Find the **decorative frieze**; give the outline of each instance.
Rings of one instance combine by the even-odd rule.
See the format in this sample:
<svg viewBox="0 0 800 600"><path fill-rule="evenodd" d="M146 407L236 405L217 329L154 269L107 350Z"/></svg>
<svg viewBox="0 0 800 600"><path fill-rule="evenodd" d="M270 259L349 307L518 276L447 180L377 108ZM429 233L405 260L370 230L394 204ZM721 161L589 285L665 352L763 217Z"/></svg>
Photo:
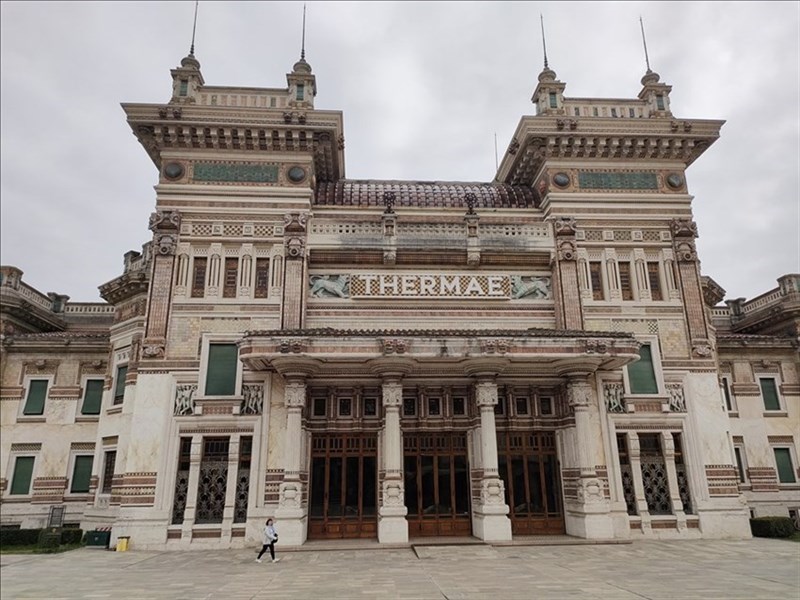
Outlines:
<svg viewBox="0 0 800 600"><path fill-rule="evenodd" d="M174 416L185 416L194 414L195 410L194 396L197 390L198 386L197 384L180 384L176 386L176 393L174 407Z"/></svg>
<svg viewBox="0 0 800 600"><path fill-rule="evenodd" d="M192 180L196 182L249 183L276 183L278 179L278 166L259 163L233 163L211 162L198 162L193 164L192 175Z"/></svg>
<svg viewBox="0 0 800 600"><path fill-rule="evenodd" d="M262 414L263 410L264 388L264 384L244 384L242 387L243 398L241 406L240 414L245 415L258 415Z"/></svg>
<svg viewBox="0 0 800 600"><path fill-rule="evenodd" d="M578 181L581 189L592 189L605 190L612 189L635 190L657 190L659 187L657 174L653 172L591 172L581 171L578 175Z"/></svg>
<svg viewBox="0 0 800 600"><path fill-rule="evenodd" d="M686 403L683 386L680 384L666 384L666 389L669 396L669 412L687 412Z"/></svg>
<svg viewBox="0 0 800 600"><path fill-rule="evenodd" d="M623 385L620 383L604 383L603 388L604 398L606 406L606 410L610 413L625 413L627 410L624 395Z"/></svg>

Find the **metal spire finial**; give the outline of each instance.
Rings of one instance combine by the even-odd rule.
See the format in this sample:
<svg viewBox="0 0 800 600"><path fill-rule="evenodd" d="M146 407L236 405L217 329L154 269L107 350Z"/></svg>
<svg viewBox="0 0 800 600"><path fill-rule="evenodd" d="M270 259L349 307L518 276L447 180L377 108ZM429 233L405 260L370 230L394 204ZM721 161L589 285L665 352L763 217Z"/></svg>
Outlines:
<svg viewBox="0 0 800 600"><path fill-rule="evenodd" d="M303 11L302 37L301 54L301 60L304 60L305 54L305 39L306 17L306 5L304 2Z"/></svg>
<svg viewBox="0 0 800 600"><path fill-rule="evenodd" d="M544 58L544 69L550 68L548 66L548 60L547 56L546 47L545 33L543 21L543 16L540 12L540 22L541 26L542 38Z"/></svg>
<svg viewBox="0 0 800 600"><path fill-rule="evenodd" d="M194 17L193 28L192 39L189 56L195 57L194 56L195 38L197 18L199 4L199 0L196 0L195 6Z"/></svg>
<svg viewBox="0 0 800 600"><path fill-rule="evenodd" d="M642 17L640 15L640 24L642 36L645 55L647 72L648 74L652 72L650 66L648 53L645 34Z"/></svg>

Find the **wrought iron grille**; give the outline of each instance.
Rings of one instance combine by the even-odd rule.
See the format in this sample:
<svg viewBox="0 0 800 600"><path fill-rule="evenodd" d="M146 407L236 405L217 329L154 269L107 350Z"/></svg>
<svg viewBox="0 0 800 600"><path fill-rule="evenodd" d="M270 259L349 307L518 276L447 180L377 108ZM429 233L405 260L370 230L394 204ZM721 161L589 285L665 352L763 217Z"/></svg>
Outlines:
<svg viewBox="0 0 800 600"><path fill-rule="evenodd" d="M637 515L635 490L633 480L632 470L630 465L621 465L621 472L624 498L626 505L628 515Z"/></svg>
<svg viewBox="0 0 800 600"><path fill-rule="evenodd" d="M240 449L234 511L234 523L244 523L247 519L248 501L252 446L252 436L246 436L241 438L240 443Z"/></svg>
<svg viewBox="0 0 800 600"><path fill-rule="evenodd" d="M191 441L191 437L182 437L180 441L180 447L173 503L172 520L172 524L182 524L184 520L184 516L188 494L188 484L190 463Z"/></svg>
<svg viewBox="0 0 800 600"><path fill-rule="evenodd" d="M693 510L692 505L687 472L684 464L676 464L676 468L679 491L679 494L683 505L683 509L686 514L693 514Z"/></svg>
<svg viewBox="0 0 800 600"><path fill-rule="evenodd" d="M643 456L641 458L642 477L645 496L649 513L656 515L662 515L671 514L671 506L668 482L665 463L663 457L659 456Z"/></svg>
<svg viewBox="0 0 800 600"><path fill-rule="evenodd" d="M203 524L221 523L223 519L228 471L229 438L205 438L203 456L201 461L198 488L196 523Z"/></svg>

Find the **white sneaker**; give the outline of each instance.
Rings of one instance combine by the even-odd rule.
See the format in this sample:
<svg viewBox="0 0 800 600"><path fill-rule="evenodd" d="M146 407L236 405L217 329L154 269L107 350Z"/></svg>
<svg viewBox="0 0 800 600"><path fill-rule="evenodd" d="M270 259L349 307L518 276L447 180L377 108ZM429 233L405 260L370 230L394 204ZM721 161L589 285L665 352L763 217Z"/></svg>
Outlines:
<svg viewBox="0 0 800 600"><path fill-rule="evenodd" d="M277 562L281 560L280 558L276 558L272 560L273 563Z"/></svg>
<svg viewBox="0 0 800 600"><path fill-rule="evenodd" d="M256 560L257 563L261 563L262 561L262 559L258 558Z"/></svg>

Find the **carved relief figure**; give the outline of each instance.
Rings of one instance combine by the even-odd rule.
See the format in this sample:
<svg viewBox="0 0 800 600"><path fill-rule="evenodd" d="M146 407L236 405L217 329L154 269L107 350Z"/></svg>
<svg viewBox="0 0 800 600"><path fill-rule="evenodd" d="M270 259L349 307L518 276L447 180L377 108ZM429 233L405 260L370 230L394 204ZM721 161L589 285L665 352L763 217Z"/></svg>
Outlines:
<svg viewBox="0 0 800 600"><path fill-rule="evenodd" d="M349 297L349 275L323 275L319 276L310 276L310 294L314 297L336 297L345 298Z"/></svg>
<svg viewBox="0 0 800 600"><path fill-rule="evenodd" d="M546 277L520 276L511 276L512 286L512 298L517 299L527 297L531 297L535 299L551 299L550 279Z"/></svg>

